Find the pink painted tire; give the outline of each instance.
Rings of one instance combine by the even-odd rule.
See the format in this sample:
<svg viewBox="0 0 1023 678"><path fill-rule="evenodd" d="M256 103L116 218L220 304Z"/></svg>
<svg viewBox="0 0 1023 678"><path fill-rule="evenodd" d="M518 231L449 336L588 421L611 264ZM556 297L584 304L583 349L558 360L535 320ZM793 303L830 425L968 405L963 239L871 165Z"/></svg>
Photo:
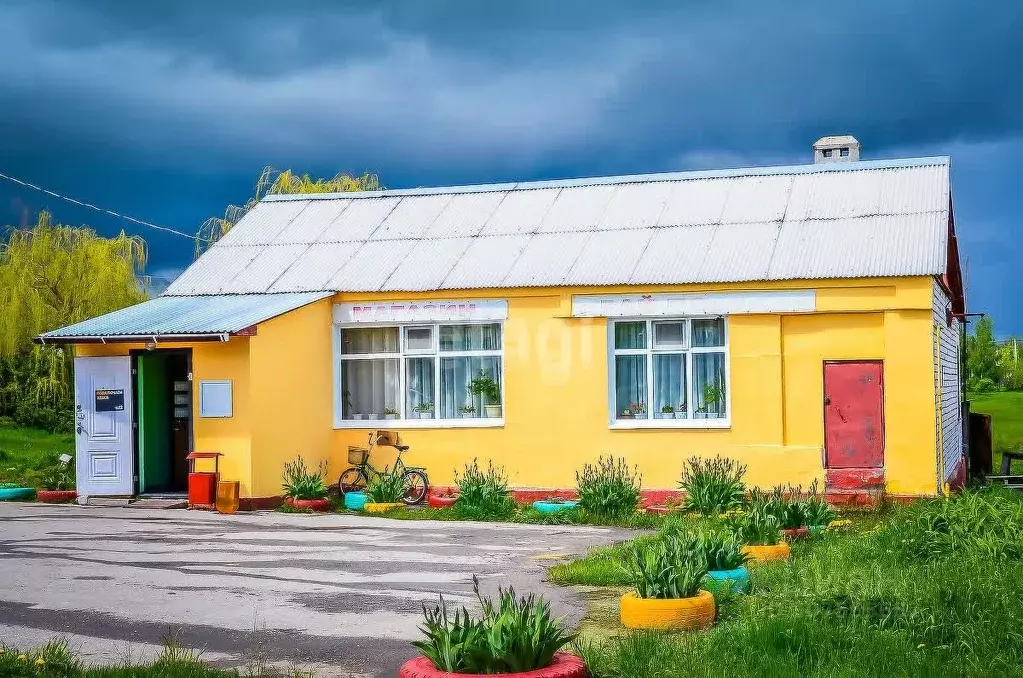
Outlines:
<svg viewBox="0 0 1023 678"><path fill-rule="evenodd" d="M803 526L803 527L784 529L782 531L784 537L790 541L802 540L808 538L810 533L810 528Z"/></svg>
<svg viewBox="0 0 1023 678"><path fill-rule="evenodd" d="M77 498L77 492L73 490L38 490L36 494L36 499L40 502L56 504L74 502Z"/></svg>
<svg viewBox="0 0 1023 678"><path fill-rule="evenodd" d="M327 512L331 506L328 499L312 499L308 500L304 499L291 499L290 504L293 508L300 509L310 509L316 512Z"/></svg>
<svg viewBox="0 0 1023 678"><path fill-rule="evenodd" d="M547 667L533 671L513 673L487 674L488 678L586 678L588 674L584 663L582 659L574 655L559 652L555 654L553 662ZM404 663L399 669L397 678L472 678L481 674L452 673L439 670L425 657L420 656Z"/></svg>
<svg viewBox="0 0 1023 678"><path fill-rule="evenodd" d="M428 505L433 508L449 508L454 505L458 498L457 496L441 496L433 494L428 495Z"/></svg>

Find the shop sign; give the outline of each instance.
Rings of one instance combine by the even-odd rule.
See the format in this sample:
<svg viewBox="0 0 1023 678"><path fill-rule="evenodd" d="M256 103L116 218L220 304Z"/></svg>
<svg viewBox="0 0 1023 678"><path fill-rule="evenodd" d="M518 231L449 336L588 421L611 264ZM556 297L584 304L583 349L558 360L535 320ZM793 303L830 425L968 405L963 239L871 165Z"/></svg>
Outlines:
<svg viewBox="0 0 1023 678"><path fill-rule="evenodd" d="M504 320L508 318L507 300L457 300L450 301L369 302L348 304L338 304L334 306L333 314L334 322L339 324L362 323L403 323Z"/></svg>

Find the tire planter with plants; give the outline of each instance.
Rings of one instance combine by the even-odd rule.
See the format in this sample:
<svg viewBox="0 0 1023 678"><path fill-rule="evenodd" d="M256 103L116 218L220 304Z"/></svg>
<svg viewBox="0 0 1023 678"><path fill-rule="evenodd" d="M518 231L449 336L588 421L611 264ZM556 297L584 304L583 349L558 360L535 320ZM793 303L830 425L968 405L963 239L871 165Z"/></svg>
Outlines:
<svg viewBox="0 0 1023 678"><path fill-rule="evenodd" d="M329 500L325 498L321 499L299 499L287 498L286 503L293 508L301 510L311 510L315 512L325 512L329 511L330 505Z"/></svg>
<svg viewBox="0 0 1023 678"><path fill-rule="evenodd" d="M794 541L808 538L810 534L810 528L805 526L801 526L803 527L783 529L782 533L785 538L790 541Z"/></svg>
<svg viewBox="0 0 1023 678"><path fill-rule="evenodd" d="M532 507L541 513L549 514L572 509L578 505L578 501L549 501L542 500L533 502Z"/></svg>
<svg viewBox="0 0 1023 678"><path fill-rule="evenodd" d="M749 574L746 566L741 566L731 570L725 570L709 571L706 582L707 589L714 593L721 593L727 590L731 593L738 594L744 594L749 592L750 584Z"/></svg>
<svg viewBox="0 0 1023 678"><path fill-rule="evenodd" d="M790 556L790 548L788 543L784 541L780 543L772 545L750 545L742 547L742 552L748 555L751 563L759 563L783 560L787 560Z"/></svg>
<svg viewBox="0 0 1023 678"><path fill-rule="evenodd" d="M365 492L350 491L344 494L344 505L346 509L354 511L362 511L367 502L367 496Z"/></svg>
<svg viewBox="0 0 1023 678"><path fill-rule="evenodd" d="M36 494L36 500L40 502L55 504L67 503L75 501L78 495L75 490L38 490Z"/></svg>
<svg viewBox="0 0 1023 678"><path fill-rule="evenodd" d="M444 495L434 494L430 493L428 497L428 505L433 508L449 508L455 505L458 498L458 494L450 495Z"/></svg>
<svg viewBox="0 0 1023 678"><path fill-rule="evenodd" d="M554 661L546 667L530 671L511 673L485 674L490 678L588 678L585 664L581 658L567 653L559 652L554 655ZM446 672L438 669L425 657L420 656L404 663L399 669L397 678L468 678L477 677L484 674L473 674Z"/></svg>
<svg viewBox="0 0 1023 678"><path fill-rule="evenodd" d="M37 491L33 488L19 487L0 487L0 501L7 500L14 500L29 499Z"/></svg>
<svg viewBox="0 0 1023 678"><path fill-rule="evenodd" d="M368 513L383 513L395 509L403 507L405 505L400 502L368 502L364 504L363 510Z"/></svg>
<svg viewBox="0 0 1023 678"><path fill-rule="evenodd" d="M700 590L696 596L685 598L639 598L635 592L629 592L623 595L620 602L620 619L622 624L628 628L637 629L667 630L697 630L709 628L714 623L716 611L714 597L708 590Z"/></svg>

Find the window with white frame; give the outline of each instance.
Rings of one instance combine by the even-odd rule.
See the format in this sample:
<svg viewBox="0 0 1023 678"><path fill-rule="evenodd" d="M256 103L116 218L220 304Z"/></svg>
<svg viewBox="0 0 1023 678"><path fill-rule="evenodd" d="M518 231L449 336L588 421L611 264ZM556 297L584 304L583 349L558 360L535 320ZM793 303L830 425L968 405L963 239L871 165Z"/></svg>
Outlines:
<svg viewBox="0 0 1023 678"><path fill-rule="evenodd" d="M340 405L342 420L437 419L493 418L502 416L503 391L502 376L502 325L498 323L474 323L470 324L426 324L340 328Z"/></svg>
<svg viewBox="0 0 1023 678"><path fill-rule="evenodd" d="M613 361L609 371L612 379L611 398L615 408L614 421L661 419L727 419L727 324L724 317L612 321Z"/></svg>

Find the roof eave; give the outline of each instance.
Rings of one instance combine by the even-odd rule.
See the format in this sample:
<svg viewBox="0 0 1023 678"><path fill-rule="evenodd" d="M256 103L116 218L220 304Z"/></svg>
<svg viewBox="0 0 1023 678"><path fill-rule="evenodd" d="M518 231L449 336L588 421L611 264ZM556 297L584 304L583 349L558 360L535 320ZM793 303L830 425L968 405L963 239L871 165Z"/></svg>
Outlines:
<svg viewBox="0 0 1023 678"><path fill-rule="evenodd" d="M231 336L243 336L244 330L239 332L206 333L198 334L112 335L70 335L52 336L40 335L34 338L34 342L41 345L60 344L98 344L121 343L150 343L211 342L228 342Z"/></svg>

